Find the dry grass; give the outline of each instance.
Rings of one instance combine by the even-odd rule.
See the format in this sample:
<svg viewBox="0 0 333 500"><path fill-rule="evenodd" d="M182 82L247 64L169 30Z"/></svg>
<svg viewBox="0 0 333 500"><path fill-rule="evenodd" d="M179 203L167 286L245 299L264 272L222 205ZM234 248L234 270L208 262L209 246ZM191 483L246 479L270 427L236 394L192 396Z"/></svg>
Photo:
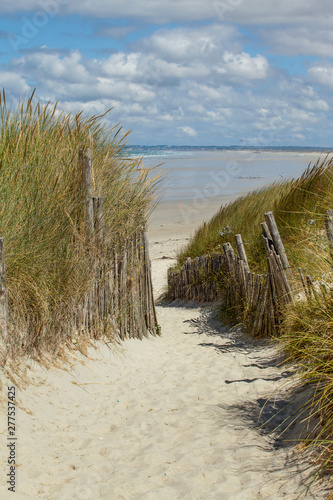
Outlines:
<svg viewBox="0 0 333 500"><path fill-rule="evenodd" d="M58 110L56 105L52 106L33 102L33 96L14 110L7 106L4 91L0 101L1 130L0 135L0 236L5 239L6 266L9 298L10 322L9 353L35 353L44 349L55 352L60 344L69 338L68 321L88 289L93 278L93 273L90 255L98 250L91 243L88 248L85 236L85 202L82 190L82 175L78 160L79 149L92 148L94 195L104 197L104 224L106 249L125 241L128 236L144 222L150 209L157 180L149 169L144 168L140 160L126 160L122 158L122 149L126 142L127 133L123 133L119 124L112 127L106 125L105 116L83 116L82 112L75 115Z"/></svg>
<svg viewBox="0 0 333 500"><path fill-rule="evenodd" d="M313 398L307 401L299 411L307 413L307 420L316 419L318 424L310 429L303 441L307 451L311 450L311 456L318 465L317 478L333 473L333 291L323 288L307 300L298 301L287 313L284 318L282 335L277 339L283 351L287 356L287 361L297 362L299 374L298 384L301 386L308 385L314 388Z"/></svg>

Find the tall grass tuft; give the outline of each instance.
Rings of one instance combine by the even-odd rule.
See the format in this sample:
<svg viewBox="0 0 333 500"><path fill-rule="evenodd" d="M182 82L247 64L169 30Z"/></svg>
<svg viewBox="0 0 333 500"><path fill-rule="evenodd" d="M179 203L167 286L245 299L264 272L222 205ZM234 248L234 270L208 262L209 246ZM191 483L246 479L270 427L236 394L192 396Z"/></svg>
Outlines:
<svg viewBox="0 0 333 500"><path fill-rule="evenodd" d="M85 202L82 190L82 175L78 160L79 148L92 150L94 193L104 198L104 234L107 248L121 244L130 234L144 223L152 201L157 180L139 159L128 160L122 157L121 152L128 134L118 125L111 127L105 124L104 117L110 110L101 116L85 116L81 113L73 114L58 110L56 105L34 102L33 96L13 109L7 105L4 90L0 98L0 236L5 239L6 266L9 301L10 321L9 347L12 352L35 352L43 349L56 350L61 342L68 337L67 321L82 299L93 278L93 270L89 255L97 250L91 242L89 249L85 236Z"/></svg>
<svg viewBox="0 0 333 500"><path fill-rule="evenodd" d="M303 441L306 450L311 450L313 459L318 465L316 477L320 477L326 474L333 475L333 290L322 285L320 289L306 300L299 301L285 315L283 323L283 333L278 339L282 349L287 356L287 361L297 362L299 369L298 385L314 387L313 396L299 411L307 414L306 421L317 421L316 425L312 426ZM333 260L330 265L333 267Z"/></svg>

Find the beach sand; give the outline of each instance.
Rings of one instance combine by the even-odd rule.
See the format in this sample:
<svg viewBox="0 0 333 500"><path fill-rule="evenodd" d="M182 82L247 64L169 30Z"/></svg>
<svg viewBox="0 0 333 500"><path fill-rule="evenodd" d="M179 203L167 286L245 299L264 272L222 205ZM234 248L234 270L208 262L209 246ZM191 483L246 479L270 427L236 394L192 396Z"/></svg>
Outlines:
<svg viewBox="0 0 333 500"><path fill-rule="evenodd" d="M261 432L257 420L263 401L288 379L289 371L277 365L275 348L265 343L256 342L223 326L216 320L210 308L179 302L157 306L158 319L162 329L162 337L127 341L117 348L98 342L88 349L88 357L77 353L72 355L72 367L59 360L50 369L31 361L26 361L25 373L31 383L18 389L17 430L17 490L15 498L67 500L75 499L146 500L213 500L295 499L302 490L300 484L306 473L300 463L292 461L292 446L274 446L273 438ZM167 268L173 263L176 252L187 240L201 221L211 216L221 200L216 200L217 205L211 206L188 222L180 219L177 211L173 214L162 204L154 215L149 230L155 297L165 289ZM6 419L2 412L0 459L1 463L0 499L13 498L6 485L6 462L8 457ZM308 492L306 498L324 499L323 491ZM11 381L2 375L3 393ZM272 408L274 397L267 407Z"/></svg>

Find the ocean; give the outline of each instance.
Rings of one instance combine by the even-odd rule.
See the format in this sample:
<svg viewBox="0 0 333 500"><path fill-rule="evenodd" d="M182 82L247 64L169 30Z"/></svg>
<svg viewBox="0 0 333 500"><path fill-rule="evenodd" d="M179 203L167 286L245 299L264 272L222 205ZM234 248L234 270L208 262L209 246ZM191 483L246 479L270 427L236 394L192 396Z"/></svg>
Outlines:
<svg viewBox="0 0 333 500"><path fill-rule="evenodd" d="M183 202L200 196L226 198L247 192L274 182L280 182L291 178L298 177L305 171L309 164L315 163L319 157L324 158L330 151L322 148L268 147L264 148L250 147L202 147L180 146L126 146L122 153L126 158L142 157L145 167L163 164L155 168L155 173L160 172L165 174L159 189L159 195L163 201Z"/></svg>

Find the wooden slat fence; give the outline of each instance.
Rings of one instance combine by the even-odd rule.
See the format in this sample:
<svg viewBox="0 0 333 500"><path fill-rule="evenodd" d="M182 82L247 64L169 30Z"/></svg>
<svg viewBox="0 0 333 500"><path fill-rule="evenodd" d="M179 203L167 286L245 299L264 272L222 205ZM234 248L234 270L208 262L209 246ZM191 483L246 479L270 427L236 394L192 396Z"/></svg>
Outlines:
<svg viewBox="0 0 333 500"><path fill-rule="evenodd" d="M96 265L96 279L83 301L73 319L74 323L73 329L80 333L84 332L93 337L97 338L105 328L110 327L114 334L122 340L126 338L142 338L150 334L155 336L159 332L152 289L151 272L148 249L148 243L145 228L141 228L128 239L122 247L113 249L113 258L108 258L108 264Z"/></svg>
<svg viewBox="0 0 333 500"><path fill-rule="evenodd" d="M111 328L114 334L122 340L126 338L142 338L150 334L155 336L159 332L152 289L151 268L149 256L147 233L144 227L140 228L124 241L122 246L111 249L104 249L103 206L103 198L93 196L92 167L90 150L79 151L79 163L82 169L83 191L86 201L86 236L88 241L92 241L100 251L100 257L92 256L95 273L95 280L85 297L74 319L74 328L79 332L85 332L92 336L97 337L105 327ZM107 257L103 260L104 253Z"/></svg>
<svg viewBox="0 0 333 500"><path fill-rule="evenodd" d="M276 333L281 321L281 312L284 306L294 301L288 278L290 271L288 259L276 225L273 213L269 212L264 216L266 221L262 224L263 234L263 241L266 254L268 271L266 275L255 274L250 271L241 235L235 235L238 256L229 242L223 245L224 253L208 255L194 259L188 258L180 270L168 269L168 298L172 300L183 299L207 302L221 301L224 309L228 314L229 318L238 323L242 322L246 330L250 330L254 336L266 336Z"/></svg>

